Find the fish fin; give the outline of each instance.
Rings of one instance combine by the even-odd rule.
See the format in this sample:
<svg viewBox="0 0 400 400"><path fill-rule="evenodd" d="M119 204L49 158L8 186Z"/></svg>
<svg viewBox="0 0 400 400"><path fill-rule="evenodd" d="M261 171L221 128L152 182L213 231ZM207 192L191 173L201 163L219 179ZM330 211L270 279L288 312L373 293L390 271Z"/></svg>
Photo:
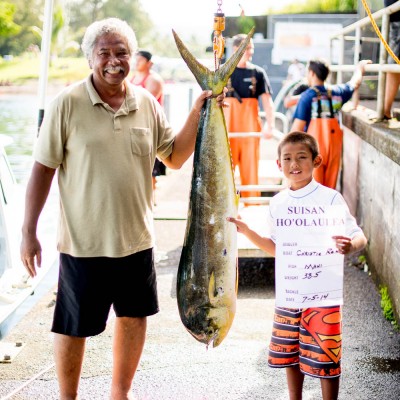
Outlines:
<svg viewBox="0 0 400 400"><path fill-rule="evenodd" d="M233 72L243 55L254 33L256 27L253 27L248 34L246 38L240 45L233 55L227 60L217 72L220 79L226 85L227 82L230 76Z"/></svg>
<svg viewBox="0 0 400 400"><path fill-rule="evenodd" d="M182 57L195 77L200 86L204 90L212 90L211 85L212 79L209 78L215 74L202 64L193 56L174 30L172 30L173 35L178 49Z"/></svg>

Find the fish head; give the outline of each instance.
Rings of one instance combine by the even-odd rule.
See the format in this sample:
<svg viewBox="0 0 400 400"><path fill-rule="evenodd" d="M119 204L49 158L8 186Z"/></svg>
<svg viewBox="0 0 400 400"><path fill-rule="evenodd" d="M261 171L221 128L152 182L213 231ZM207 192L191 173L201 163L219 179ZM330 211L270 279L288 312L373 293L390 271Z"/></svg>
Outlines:
<svg viewBox="0 0 400 400"><path fill-rule="evenodd" d="M235 311L235 306L233 307L225 306L227 307L215 307L211 305L206 305L202 307L192 307L188 309L184 319L187 322L185 326L190 326L189 332L196 340L209 346L216 347L222 342L227 335L233 322Z"/></svg>

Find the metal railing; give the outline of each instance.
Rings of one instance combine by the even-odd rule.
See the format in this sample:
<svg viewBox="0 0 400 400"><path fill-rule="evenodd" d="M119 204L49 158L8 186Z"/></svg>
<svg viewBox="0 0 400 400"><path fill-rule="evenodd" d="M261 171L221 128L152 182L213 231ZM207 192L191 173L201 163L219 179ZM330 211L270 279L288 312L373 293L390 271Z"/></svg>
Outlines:
<svg viewBox="0 0 400 400"><path fill-rule="evenodd" d="M339 54L338 65L330 65L330 70L337 72L337 83L343 83L343 71L354 71L357 65L344 65L344 60L345 40L350 40L355 42L354 47L354 64L357 64L360 58L361 50L361 43L368 41L379 41L379 38L373 38L361 37L361 29L366 26L372 23L368 16L344 28L331 37L330 56L332 60L333 40L339 40ZM377 120L382 120L384 116L384 105L386 78L386 72L396 73L400 73L400 65L387 64L388 53L384 45L381 43L379 57L379 64L366 65L365 72L378 72L377 108ZM400 10L400 1L395 3L372 14L374 21L382 19L381 28L381 34L385 41L388 43L390 15ZM347 34L355 32L355 36L346 36Z"/></svg>
<svg viewBox="0 0 400 400"><path fill-rule="evenodd" d="M247 185L237 184L236 189L241 192L246 192L257 191L265 193L269 193L273 194L282 190L287 187L282 183L280 184L259 184ZM268 196L246 197L240 197L240 203L262 205L268 205L272 196ZM228 138L258 138L263 139L263 134L260 132L232 132L228 133ZM288 125L287 118L283 114L279 113L274 113L277 118L282 120L284 127L285 132L274 129L273 133L273 137L279 141L287 132ZM264 118L265 114L261 111L261 113ZM280 116L276 115L276 114L281 114Z"/></svg>

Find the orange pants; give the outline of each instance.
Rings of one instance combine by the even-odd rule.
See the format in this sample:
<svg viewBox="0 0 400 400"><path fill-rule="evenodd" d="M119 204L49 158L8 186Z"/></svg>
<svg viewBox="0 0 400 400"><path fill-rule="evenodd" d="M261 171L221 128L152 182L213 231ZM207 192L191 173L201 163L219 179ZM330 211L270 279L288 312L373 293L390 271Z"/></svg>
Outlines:
<svg viewBox="0 0 400 400"><path fill-rule="evenodd" d="M241 185L258 185L259 147L260 145L260 138L248 137L250 138L234 138L230 139L230 143L233 168L239 167ZM258 100L254 98L243 98L241 104L235 97L228 97L224 100L229 103L229 107L224 108L224 113L228 132L261 132L262 129L261 120L258 114ZM262 195L259 191L247 191L242 193L240 197L254 197Z"/></svg>
<svg viewBox="0 0 400 400"><path fill-rule="evenodd" d="M315 169L313 175L315 180L325 186L335 189L341 164L341 158L343 139L343 133L336 118L316 118L311 120L307 132L315 137L319 145L320 153L322 157L322 163L319 168Z"/></svg>

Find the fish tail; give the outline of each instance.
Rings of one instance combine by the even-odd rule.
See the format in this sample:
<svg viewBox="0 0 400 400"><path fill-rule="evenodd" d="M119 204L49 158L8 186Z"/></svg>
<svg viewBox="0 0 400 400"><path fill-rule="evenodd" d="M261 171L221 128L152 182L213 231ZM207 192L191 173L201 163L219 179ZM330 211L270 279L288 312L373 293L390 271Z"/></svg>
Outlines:
<svg viewBox="0 0 400 400"><path fill-rule="evenodd" d="M200 86L204 90L212 90L212 78L213 72L211 71L205 66L198 61L191 53L173 29L172 31L173 35L178 49L182 57L195 77Z"/></svg>
<svg viewBox="0 0 400 400"><path fill-rule="evenodd" d="M177 47L182 57L195 77L200 86L204 90L212 90L214 94L220 94L225 86L226 86L229 78L238 64L246 49L253 35L255 28L253 27L252 29L236 51L220 69L214 72L209 70L209 69L198 61L191 53L173 29L172 31Z"/></svg>
<svg viewBox="0 0 400 400"><path fill-rule="evenodd" d="M226 83L236 67L243 55L255 31L255 27L253 27L248 34L246 38L242 42L238 48L230 58L223 65L218 72L220 79Z"/></svg>

